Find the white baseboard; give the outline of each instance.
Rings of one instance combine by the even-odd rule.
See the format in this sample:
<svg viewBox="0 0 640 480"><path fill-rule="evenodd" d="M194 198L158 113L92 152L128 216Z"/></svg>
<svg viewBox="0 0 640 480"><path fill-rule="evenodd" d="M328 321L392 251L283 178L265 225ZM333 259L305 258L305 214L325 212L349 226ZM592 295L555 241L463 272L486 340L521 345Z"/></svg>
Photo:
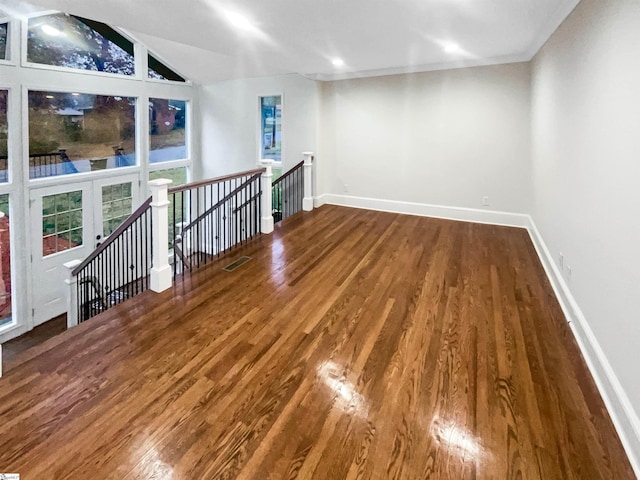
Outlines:
<svg viewBox="0 0 640 480"><path fill-rule="evenodd" d="M529 216L523 214L477 209L443 206L427 204L368 198L344 195L325 194L316 198L316 205L330 204L349 207L396 213L413 215L426 216L454 220L527 228L529 224Z"/></svg>
<svg viewBox="0 0 640 480"><path fill-rule="evenodd" d="M640 478L640 419L597 340L588 322L566 284L533 220L529 215L495 211L424 204L331 194L324 194L315 198L316 207L326 204L405 214L434 217L455 220L526 228L529 234L558 301L577 341L583 356L600 392L637 477Z"/></svg>
<svg viewBox="0 0 640 480"><path fill-rule="evenodd" d="M627 454L636 475L640 479L640 419L600 345L588 322L573 296L546 245L533 220L529 218L530 223L528 229L530 236L556 296L581 350L583 356L594 379Z"/></svg>

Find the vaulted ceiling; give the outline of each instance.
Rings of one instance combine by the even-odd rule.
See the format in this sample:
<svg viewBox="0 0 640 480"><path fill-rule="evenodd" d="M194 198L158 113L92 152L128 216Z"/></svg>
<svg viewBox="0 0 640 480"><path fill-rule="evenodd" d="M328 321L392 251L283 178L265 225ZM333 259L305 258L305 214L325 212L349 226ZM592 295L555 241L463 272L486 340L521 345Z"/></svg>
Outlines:
<svg viewBox="0 0 640 480"><path fill-rule="evenodd" d="M101 21L128 31L160 55L163 60L199 84L236 78L275 75L294 72L318 79L332 79L530 60L580 0L199 0L103 0L96 2L81 0L30 0L33 6L14 0L0 0L0 9L14 15L40 9L54 9ZM332 61L338 58L344 61L343 66L334 66Z"/></svg>

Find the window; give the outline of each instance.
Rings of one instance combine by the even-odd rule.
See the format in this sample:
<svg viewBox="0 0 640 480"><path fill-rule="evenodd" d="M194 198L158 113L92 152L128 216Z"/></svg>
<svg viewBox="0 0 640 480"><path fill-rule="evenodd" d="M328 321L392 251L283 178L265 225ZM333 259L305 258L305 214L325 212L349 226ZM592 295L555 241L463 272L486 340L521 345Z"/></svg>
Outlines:
<svg viewBox="0 0 640 480"><path fill-rule="evenodd" d="M183 159L187 158L185 135L186 117L186 102L177 100L157 99L151 98L149 102L149 125L150 143L149 162L154 163Z"/></svg>
<svg viewBox="0 0 640 480"><path fill-rule="evenodd" d="M43 257L49 255L79 246L83 244L82 231L82 190L63 193L45 196L42 199L42 221Z"/></svg>
<svg viewBox="0 0 640 480"><path fill-rule="evenodd" d="M27 61L39 64L83 70L94 71L131 76L135 74L135 67L133 43L112 28L102 23L76 16L60 13L46 15L30 18L28 24L27 47Z"/></svg>
<svg viewBox="0 0 640 480"><path fill-rule="evenodd" d="M132 211L132 186L130 182L125 183L105 186L102 187L103 236L107 236L117 229L119 225L131 215Z"/></svg>
<svg viewBox="0 0 640 480"><path fill-rule="evenodd" d="M271 159L277 162L282 160L281 152L282 132L282 96L267 96L260 98L261 124L261 159Z"/></svg>
<svg viewBox="0 0 640 480"><path fill-rule="evenodd" d="M11 256L10 233L9 204L9 196L6 194L0 196L0 327L12 323L11 279Z"/></svg>
<svg viewBox="0 0 640 480"><path fill-rule="evenodd" d="M8 131L7 108L8 92L5 90L0 90L0 182L7 182L8 178Z"/></svg>
<svg viewBox="0 0 640 480"><path fill-rule="evenodd" d="M135 98L86 94L30 91L28 95L29 103L29 178L38 178L82 172L131 166L136 164L135 145Z"/></svg>
<svg viewBox="0 0 640 480"><path fill-rule="evenodd" d="M148 78L155 79L164 80L168 80L180 82L186 82L185 78L184 78L173 70L165 65L161 62L151 55L148 55Z"/></svg>
<svg viewBox="0 0 640 480"><path fill-rule="evenodd" d="M0 60L8 60L9 53L8 49L8 45L9 23L0 23Z"/></svg>

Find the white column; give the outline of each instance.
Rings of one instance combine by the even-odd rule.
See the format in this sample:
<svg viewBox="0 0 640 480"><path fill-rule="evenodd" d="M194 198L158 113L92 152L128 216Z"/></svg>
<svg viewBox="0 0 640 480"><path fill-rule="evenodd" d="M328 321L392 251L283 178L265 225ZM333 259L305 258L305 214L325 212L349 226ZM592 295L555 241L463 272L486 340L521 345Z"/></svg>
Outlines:
<svg viewBox="0 0 640 480"><path fill-rule="evenodd" d="M313 202L312 183L312 170L313 152L303 152L304 164L303 168L304 176L304 186L303 209L305 211L309 211L313 210L314 200Z"/></svg>
<svg viewBox="0 0 640 480"><path fill-rule="evenodd" d="M168 187L173 181L166 179L153 180L148 183L151 190L152 196L151 209L152 207L152 235L153 241L152 262L152 266L150 274L150 289L155 292L161 292L171 287L172 283L172 270L168 260L169 256L168 245L168 207L170 203L168 200Z"/></svg>
<svg viewBox="0 0 640 480"><path fill-rule="evenodd" d="M262 196L261 233L266 234L272 233L274 229L274 222L272 210L272 180L273 176L272 169L273 160L269 159L262 159L261 164L267 169L262 175Z"/></svg>
<svg viewBox="0 0 640 480"><path fill-rule="evenodd" d="M77 280L77 276L73 275L72 272L77 266L81 264L81 260L73 260L63 264L63 267L67 269L67 277L64 282L68 285L67 308L67 328L69 329L78 325L79 321L78 299Z"/></svg>

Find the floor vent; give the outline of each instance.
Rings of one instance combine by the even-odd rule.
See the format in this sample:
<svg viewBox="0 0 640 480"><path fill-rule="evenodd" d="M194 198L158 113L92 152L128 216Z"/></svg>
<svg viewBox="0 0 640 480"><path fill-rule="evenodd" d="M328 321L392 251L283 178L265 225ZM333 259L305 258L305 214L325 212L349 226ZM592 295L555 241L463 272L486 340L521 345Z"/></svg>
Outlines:
<svg viewBox="0 0 640 480"><path fill-rule="evenodd" d="M229 272L235 271L234 270L236 269L250 260L251 260L251 257L246 256L242 256L244 257L241 257L237 260L222 269Z"/></svg>

